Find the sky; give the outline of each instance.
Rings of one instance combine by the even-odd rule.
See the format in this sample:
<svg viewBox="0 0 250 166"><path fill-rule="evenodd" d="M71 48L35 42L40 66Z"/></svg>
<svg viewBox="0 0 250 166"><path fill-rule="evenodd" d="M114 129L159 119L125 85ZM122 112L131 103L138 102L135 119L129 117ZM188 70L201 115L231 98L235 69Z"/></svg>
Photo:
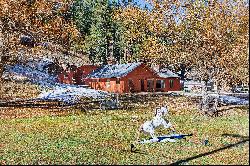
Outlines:
<svg viewBox="0 0 250 166"><path fill-rule="evenodd" d="M146 3L148 6L148 3L144 0L135 0L135 2L137 2L140 7L145 7Z"/></svg>
<svg viewBox="0 0 250 166"><path fill-rule="evenodd" d="M139 4L137 5L144 6L145 6L146 2L145 4L145 0L134 0Z"/></svg>
<svg viewBox="0 0 250 166"><path fill-rule="evenodd" d="M149 4L145 1L147 0L132 0L132 1L137 3L137 5L141 7L145 7L145 4ZM128 2L130 0L125 0ZM122 0L117 0L120 1Z"/></svg>

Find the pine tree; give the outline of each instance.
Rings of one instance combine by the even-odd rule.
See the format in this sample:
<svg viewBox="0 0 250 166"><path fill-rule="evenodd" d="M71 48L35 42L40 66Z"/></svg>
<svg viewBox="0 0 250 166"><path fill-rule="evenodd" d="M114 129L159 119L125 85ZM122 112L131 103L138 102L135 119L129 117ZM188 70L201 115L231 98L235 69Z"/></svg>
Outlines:
<svg viewBox="0 0 250 166"><path fill-rule="evenodd" d="M84 38L84 42L83 46L90 59L94 63L101 63L106 64L108 59L114 57L119 61L120 54L119 43L120 39L119 39L117 34L119 30L118 29L119 24L115 23L112 16L113 14L113 10L117 7L118 3L114 1L111 2L107 0L99 1L83 1L77 0L74 4L72 8L73 17L80 31Z"/></svg>

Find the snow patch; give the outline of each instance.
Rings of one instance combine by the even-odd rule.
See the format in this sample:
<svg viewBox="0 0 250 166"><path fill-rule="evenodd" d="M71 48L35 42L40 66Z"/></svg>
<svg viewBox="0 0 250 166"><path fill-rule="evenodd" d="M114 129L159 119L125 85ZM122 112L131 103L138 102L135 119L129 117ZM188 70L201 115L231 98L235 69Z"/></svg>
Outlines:
<svg viewBox="0 0 250 166"><path fill-rule="evenodd" d="M221 95L219 98L219 100L223 103L237 105L249 105L249 100L243 99L237 97L225 95Z"/></svg>
<svg viewBox="0 0 250 166"><path fill-rule="evenodd" d="M61 85L58 84L54 89L47 91L41 93L38 97L38 99L49 100L53 100L64 101L62 102L73 104L79 101L81 97L88 97L96 99L101 99L105 98L109 96L109 93L102 91L80 87L73 85L65 85L61 84Z"/></svg>
<svg viewBox="0 0 250 166"><path fill-rule="evenodd" d="M17 64L13 66L6 66L6 68L7 72L13 75L16 75L16 77L25 77L30 81L33 83L37 84L44 87L51 87L57 83L57 77L55 76L50 75L44 72L37 70L36 70L31 67L18 64Z"/></svg>
<svg viewBox="0 0 250 166"><path fill-rule="evenodd" d="M219 102L221 102L225 104L240 105L249 105L249 99L245 99L241 98L228 95L219 95L218 97L218 94L209 94L209 96L213 96L218 98ZM195 97L202 97L202 94L200 93L184 93L184 96Z"/></svg>
<svg viewBox="0 0 250 166"><path fill-rule="evenodd" d="M41 69L44 64L42 62L37 66L33 66L34 63L30 63L30 64L26 66L18 64L17 64L13 66L6 66L6 73L9 73L12 77L22 77L27 78L27 80L35 84L37 84L45 90L35 99L44 100L55 100L62 101L66 103L70 103L73 104L79 101L81 97L88 97L98 99L104 99L110 95L108 92L96 90L94 89L89 89L80 85L61 84L57 82L57 77L49 74L44 71L40 71L39 69ZM49 89L48 88L52 90L46 90L44 89ZM50 61L44 61L45 63Z"/></svg>

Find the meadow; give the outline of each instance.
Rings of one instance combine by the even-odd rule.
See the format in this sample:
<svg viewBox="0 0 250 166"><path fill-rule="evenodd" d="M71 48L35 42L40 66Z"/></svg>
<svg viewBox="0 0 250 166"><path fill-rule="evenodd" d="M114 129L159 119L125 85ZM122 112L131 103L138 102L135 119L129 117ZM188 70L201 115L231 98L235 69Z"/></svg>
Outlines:
<svg viewBox="0 0 250 166"><path fill-rule="evenodd" d="M208 117L200 113L196 108L189 105L185 99L177 99L171 107L170 105L168 119L175 125L177 133L190 134L195 134L185 140L181 139L174 143L168 142L162 143L142 144L137 146L138 151L134 152L130 152L130 145L135 139L135 134L140 125L145 121L151 119L154 113L154 105L144 108L137 108L126 110L88 110L86 113L78 109L66 110L49 110L25 108L19 109L10 108L0 109L0 112L6 112L0 114L0 165L25 164L130 164L186 164L193 165L222 164L249 165L249 113L248 109L240 109L234 108L222 116L218 117ZM160 129L156 131L158 135L169 133L168 130ZM204 144L204 139L208 139L208 145Z"/></svg>

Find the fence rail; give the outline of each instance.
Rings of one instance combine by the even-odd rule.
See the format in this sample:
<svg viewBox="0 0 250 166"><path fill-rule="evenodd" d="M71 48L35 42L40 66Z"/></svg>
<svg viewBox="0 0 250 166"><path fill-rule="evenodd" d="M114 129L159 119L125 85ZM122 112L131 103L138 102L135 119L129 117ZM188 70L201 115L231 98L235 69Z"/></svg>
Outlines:
<svg viewBox="0 0 250 166"><path fill-rule="evenodd" d="M84 110L91 109L124 109L135 108L138 106L142 107L143 106L148 107L144 104L150 102L159 103L160 98L165 96L173 96L178 97L187 96L182 92L146 92L142 93L137 93L119 94L114 94L112 98L103 99L99 99L83 98L78 102L73 104L65 103L61 101L57 100L53 100L31 99L21 99L1 101L0 99L0 107L12 107L19 108L21 107L26 108L45 108L49 109L58 108L67 108L74 107L79 108ZM187 98L195 104L199 105L202 96L198 95L194 95L193 97L192 95ZM241 95L243 94L226 93L222 93L220 94L235 95ZM244 94L243 93L244 97L249 97L248 94ZM226 106L222 103L219 103L220 106Z"/></svg>

